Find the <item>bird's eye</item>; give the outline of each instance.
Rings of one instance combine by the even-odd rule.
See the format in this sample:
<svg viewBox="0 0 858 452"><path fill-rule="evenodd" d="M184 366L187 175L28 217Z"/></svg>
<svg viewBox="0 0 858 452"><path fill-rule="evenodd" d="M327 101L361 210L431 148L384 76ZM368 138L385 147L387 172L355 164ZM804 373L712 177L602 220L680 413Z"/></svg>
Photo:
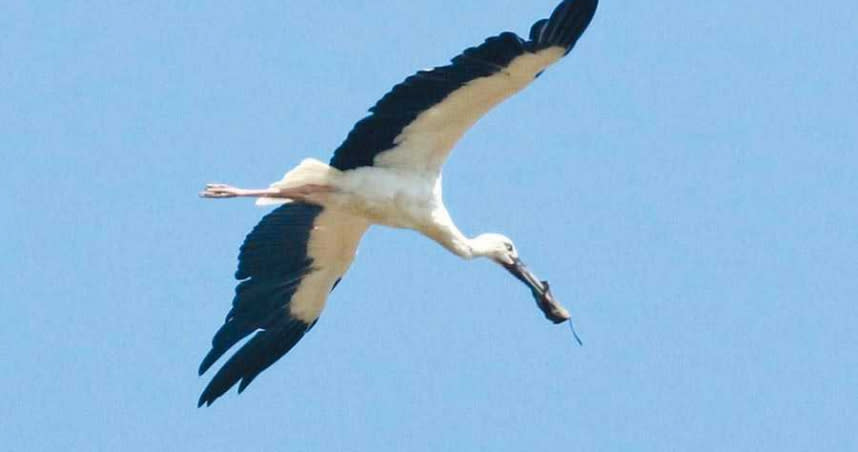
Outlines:
<svg viewBox="0 0 858 452"><path fill-rule="evenodd" d="M505 244L506 249L508 252L512 252L513 251L513 247L512 244L508 243Z"/></svg>

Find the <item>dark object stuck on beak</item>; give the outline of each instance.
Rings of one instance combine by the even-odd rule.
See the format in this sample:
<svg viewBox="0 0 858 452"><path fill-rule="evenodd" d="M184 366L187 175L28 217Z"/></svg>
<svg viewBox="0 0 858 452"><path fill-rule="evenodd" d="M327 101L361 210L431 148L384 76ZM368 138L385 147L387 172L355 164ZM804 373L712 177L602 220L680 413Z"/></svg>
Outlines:
<svg viewBox="0 0 858 452"><path fill-rule="evenodd" d="M546 281L542 281L531 272L520 259L515 258L512 264L502 263L500 264L518 279L527 285L531 292L537 305L544 314L546 318L556 324L568 321L570 322L570 327L577 342L581 345L581 341L575 332L571 322L571 317L568 311L556 301L550 291L549 283Z"/></svg>
<svg viewBox="0 0 858 452"><path fill-rule="evenodd" d="M502 265L519 280L526 284L531 291L538 306L543 312L547 318L556 324L561 323L570 319L570 315L567 310L558 303L552 295L547 281L540 281L525 265L520 259L515 258L512 264L503 263Z"/></svg>

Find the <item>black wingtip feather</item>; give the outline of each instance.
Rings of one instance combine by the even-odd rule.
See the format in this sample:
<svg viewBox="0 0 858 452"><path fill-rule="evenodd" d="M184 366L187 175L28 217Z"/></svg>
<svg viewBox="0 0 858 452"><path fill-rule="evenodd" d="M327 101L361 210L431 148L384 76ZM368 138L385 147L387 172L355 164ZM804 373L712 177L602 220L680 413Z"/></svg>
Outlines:
<svg viewBox="0 0 858 452"><path fill-rule="evenodd" d="M584 32L595 14L598 4L598 0L566 0L557 6L549 18L538 21L531 27L528 43L533 50L537 50L557 46L564 48L567 55Z"/></svg>
<svg viewBox="0 0 858 452"><path fill-rule="evenodd" d="M198 369L198 375L202 376L211 366L224 352L212 348L207 354L204 358L200 365Z"/></svg>
<svg viewBox="0 0 858 452"><path fill-rule="evenodd" d="M539 20L533 24L530 30L529 34L529 38L531 41L535 41L538 39L539 35L545 26L548 21L548 18Z"/></svg>
<svg viewBox="0 0 858 452"><path fill-rule="evenodd" d="M275 326L282 317L284 305L288 303L297 288L302 276L312 270L305 268L295 270L296 274L282 276L278 278L252 278L242 282L237 286L233 306L223 324L212 339L212 348L200 364L199 370L201 375L228 350L234 345L258 329L267 329Z"/></svg>
<svg viewBox="0 0 858 452"><path fill-rule="evenodd" d="M204 404L210 405L237 383L239 383L239 394L264 370L270 366L289 351L304 335L313 326L297 319L290 318L275 329L259 331L220 368L202 393L198 401L198 408Z"/></svg>

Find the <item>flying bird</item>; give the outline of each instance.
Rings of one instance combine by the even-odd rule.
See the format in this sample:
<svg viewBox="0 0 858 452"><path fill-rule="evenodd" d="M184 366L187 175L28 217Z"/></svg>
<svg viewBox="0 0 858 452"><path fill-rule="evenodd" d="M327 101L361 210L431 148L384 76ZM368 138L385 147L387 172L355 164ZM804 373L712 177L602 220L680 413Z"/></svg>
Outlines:
<svg viewBox="0 0 858 452"><path fill-rule="evenodd" d="M526 40L509 31L494 36L454 57L450 64L414 73L381 98L355 126L327 164L308 158L266 189L244 189L222 184L209 184L200 195L206 198L256 197L258 205L280 205L257 224L244 241L238 256L237 285L231 309L212 340L212 347L198 368L201 376L234 345L253 333L252 337L224 363L201 394L197 406L209 405L236 384L240 394L258 375L288 352L316 324L329 296L351 264L361 237L372 224L416 230L463 259L490 258L527 285L545 316L557 324L570 319L569 313L553 299L547 282L540 280L524 266L512 241L501 234L488 233L469 238L456 227L442 200L441 168L454 145L477 120L497 104L526 87L549 66L568 54L589 24L597 8L597 0L565 0L556 7L549 18L534 22Z"/></svg>

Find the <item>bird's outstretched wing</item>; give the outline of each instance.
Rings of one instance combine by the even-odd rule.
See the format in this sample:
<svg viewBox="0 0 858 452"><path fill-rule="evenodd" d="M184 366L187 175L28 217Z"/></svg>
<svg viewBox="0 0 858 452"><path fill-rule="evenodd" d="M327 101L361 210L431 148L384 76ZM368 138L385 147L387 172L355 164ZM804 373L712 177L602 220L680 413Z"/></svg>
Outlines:
<svg viewBox="0 0 858 452"><path fill-rule="evenodd" d="M364 220L318 206L297 203L283 205L264 217L246 238L240 250L238 267L235 277L241 281L236 288L232 307L223 324L212 339L212 347L198 369L201 375L231 347L249 335L256 332L218 371L202 393L197 405L210 404L238 382L240 393L261 372L287 353L317 321L330 292L351 264L359 241L369 225Z"/></svg>
<svg viewBox="0 0 858 452"><path fill-rule="evenodd" d="M427 171L439 171L451 149L468 128L495 105L524 88L548 66L561 58L571 50L592 19L597 7L598 0L565 0L556 8L549 18L534 22L527 41L509 31L488 39L481 45L467 49L445 66L418 72L397 85L370 109L371 114L358 122L334 154L330 162L333 167L344 170L367 166L395 167Z"/></svg>

